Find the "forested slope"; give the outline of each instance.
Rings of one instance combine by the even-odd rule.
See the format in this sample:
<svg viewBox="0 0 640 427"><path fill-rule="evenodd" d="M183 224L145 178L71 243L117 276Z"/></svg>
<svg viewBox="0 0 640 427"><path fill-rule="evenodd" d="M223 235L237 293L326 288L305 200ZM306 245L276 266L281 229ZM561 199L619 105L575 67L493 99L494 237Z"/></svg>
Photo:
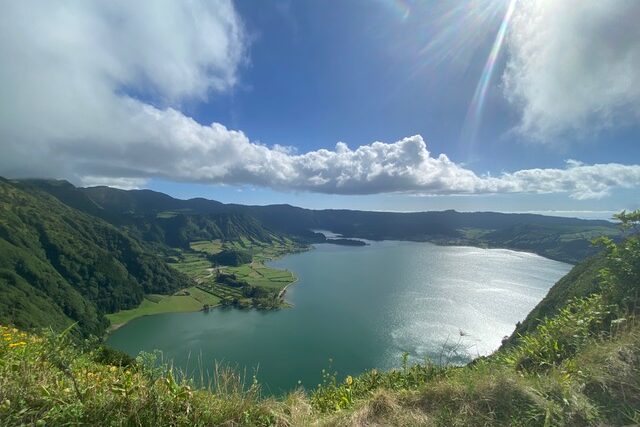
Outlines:
<svg viewBox="0 0 640 427"><path fill-rule="evenodd" d="M145 293L168 293L186 285L186 278L149 253L137 242L112 225L94 216L88 215L64 204L55 198L34 188L0 179L0 321L25 328L53 325L56 329L72 322L79 322L81 333L101 335L108 324L103 314L137 306Z"/></svg>
<svg viewBox="0 0 640 427"><path fill-rule="evenodd" d="M165 194L148 190L132 190L128 191L107 187L78 188L66 181L46 180L21 181L21 185L37 188L54 196L64 203L86 213L103 219L123 229L140 240L163 246L188 248L190 242L198 240L212 240L237 241L243 239L255 242L270 243L274 241L283 241L283 235L267 228L255 218L241 211L227 208L220 202L199 198L187 200L175 199Z"/></svg>

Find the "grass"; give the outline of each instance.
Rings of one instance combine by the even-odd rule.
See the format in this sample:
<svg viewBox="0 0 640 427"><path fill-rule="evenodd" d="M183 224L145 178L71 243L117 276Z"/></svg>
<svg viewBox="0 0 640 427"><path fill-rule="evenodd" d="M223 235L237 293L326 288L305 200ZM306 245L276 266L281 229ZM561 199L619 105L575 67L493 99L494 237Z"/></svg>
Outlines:
<svg viewBox="0 0 640 427"><path fill-rule="evenodd" d="M214 282L212 283L207 283L198 285L198 289L213 295L221 299L226 297L242 299L243 297L242 293L239 289L231 287L218 284Z"/></svg>
<svg viewBox="0 0 640 427"><path fill-rule="evenodd" d="M216 371L216 383L210 385L210 390L199 390L151 355L143 355L133 364L124 357L125 364L105 360L98 348L84 348L75 346L67 334L45 333L39 336L29 335L12 328L0 326L0 425L139 425L150 426L167 425L178 426L203 425L271 425L275 420L277 411L281 404L270 399L260 400L259 387L250 383L245 388L242 378L230 370L219 367Z"/></svg>
<svg viewBox="0 0 640 427"><path fill-rule="evenodd" d="M542 426L635 425L640 421L640 329L631 319L626 326L610 337L595 336L573 356L554 364L542 373L519 370L514 364L495 357L480 359L465 367L404 364L401 369L387 372L369 371L359 376L339 379L335 373L325 373L323 384L313 391L297 390L281 398L263 397L256 380L217 364L211 381L202 389L177 370L165 365L154 355L142 354L133 362L116 354L106 358L99 347L73 344L66 332L60 335L49 332L33 335L0 325L0 425L121 425L144 426L164 425L187 426L227 425L232 426L370 426Z"/></svg>
<svg viewBox="0 0 640 427"><path fill-rule="evenodd" d="M169 211L162 211L164 212L159 212L156 216L157 218L162 219L167 219L172 218L178 215L178 213Z"/></svg>
<svg viewBox="0 0 640 427"><path fill-rule="evenodd" d="M240 279L245 281L253 286L279 291L296 280L295 276L290 271L274 269L257 262L251 264L247 264L237 267L224 267L221 271L234 274Z"/></svg>
<svg viewBox="0 0 640 427"><path fill-rule="evenodd" d="M112 325L122 325L138 317L157 314L173 312L191 312L201 310L205 304L212 306L216 305L221 301L218 297L202 290L194 286L169 296L152 294L146 296L141 305L136 308L128 310L123 310L112 314L108 314L107 318L111 321Z"/></svg>
<svg viewBox="0 0 640 427"><path fill-rule="evenodd" d="M208 254L217 254L223 250L223 244L221 240L213 240L211 241L195 241L190 243L190 248L197 252L202 252Z"/></svg>
<svg viewBox="0 0 640 427"><path fill-rule="evenodd" d="M208 255L214 254L228 248L242 248L251 252L254 259L253 263L234 267L221 267L221 271L235 274L241 280L246 281L249 285L263 289L276 297L286 286L297 280L290 271L275 269L265 266L264 262L301 249L300 245L288 239L275 243L252 242L244 237L241 241L223 242L219 240L207 241L195 241L190 243L191 250L176 250L178 255L172 257L169 265L192 279L197 284L173 295L147 295L138 307L106 315L113 327L118 327L138 317L171 312L189 312L201 310L205 304L212 306L218 305L223 297L241 299L245 306L252 306L252 299L243 297L241 290L213 281L214 265L207 259ZM185 291L190 295L183 295Z"/></svg>
<svg viewBox="0 0 640 427"><path fill-rule="evenodd" d="M207 275L208 273L207 269L212 268L211 262L207 260L203 254L196 252L191 252L183 251L177 261L169 264L170 266L179 271L194 279Z"/></svg>
<svg viewBox="0 0 640 427"><path fill-rule="evenodd" d="M249 251L253 257L253 262L236 267L220 267L220 271L234 274L241 280L246 281L249 285L266 289L266 290L279 292L285 287L296 280L294 275L290 271L271 268L264 265L265 262L295 251L299 251L301 247L293 241L286 239L281 242L266 243L262 242L253 242L246 238L242 238L237 241L229 242L221 242L220 240L191 242L190 246L193 252L183 252L181 261L171 265L178 270L186 274L201 283L208 282L213 265L206 259L206 255L214 254L226 249L241 249Z"/></svg>

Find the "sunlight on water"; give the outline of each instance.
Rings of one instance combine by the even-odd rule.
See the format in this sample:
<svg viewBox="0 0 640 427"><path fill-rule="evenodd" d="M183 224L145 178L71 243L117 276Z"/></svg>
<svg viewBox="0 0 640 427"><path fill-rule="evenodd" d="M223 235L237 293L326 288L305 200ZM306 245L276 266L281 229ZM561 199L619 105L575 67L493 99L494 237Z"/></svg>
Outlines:
<svg viewBox="0 0 640 427"><path fill-rule="evenodd" d="M179 366L194 368L199 357L207 368L217 359L251 369L259 365L258 377L273 392L290 389L300 380L308 387L318 383L322 368L329 368L329 358L333 359L332 366L340 375L355 374L370 368L388 369L399 365L402 353L406 351L414 362L430 358L438 363L448 354L453 362L463 363L476 356L490 353L499 346L503 336L511 333L516 322L522 319L543 297L550 286L570 269L569 265L526 253L463 247L441 247L425 243L399 242L378 242L365 247L347 247L320 244L314 251L288 256L272 265L294 271L300 282L289 289L287 297L296 307L276 312L263 312L216 309L208 313L167 314L137 319L114 333L108 343L135 355L140 350L160 349Z"/></svg>

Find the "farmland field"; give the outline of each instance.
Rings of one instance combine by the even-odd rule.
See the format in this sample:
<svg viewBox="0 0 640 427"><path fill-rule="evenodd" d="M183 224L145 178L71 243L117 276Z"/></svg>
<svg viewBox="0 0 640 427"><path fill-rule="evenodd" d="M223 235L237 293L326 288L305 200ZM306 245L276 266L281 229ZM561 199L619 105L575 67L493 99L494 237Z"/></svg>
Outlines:
<svg viewBox="0 0 640 427"><path fill-rule="evenodd" d="M191 287L172 295L164 295L152 294L145 296L142 303L137 308L126 310L122 310L116 313L106 315L114 326L119 326L135 318L148 315L172 312L189 312L201 310L204 305L214 306L218 304L220 300L218 297L195 287Z"/></svg>
<svg viewBox="0 0 640 427"><path fill-rule="evenodd" d="M255 306L253 299L244 295L242 286L233 286L215 281L219 273L231 275L240 283L259 289L262 297L268 294L274 306L287 306L283 301L278 302L281 298L281 291L297 279L290 271L271 268L264 265L265 261L274 259L288 253L297 252L305 248L288 239L271 243L257 242L244 238L233 242L223 242L218 240L190 242L190 249L176 249L174 255L167 259L170 266L191 278L195 285L171 295L160 295L154 294L146 295L142 303L135 308L107 315L113 326L117 327L133 319L141 316L172 312L187 312L201 310L205 305L212 307L224 302L231 302L243 307ZM208 257L219 253L223 250L241 250L249 252L254 259L251 263L238 266L217 266Z"/></svg>

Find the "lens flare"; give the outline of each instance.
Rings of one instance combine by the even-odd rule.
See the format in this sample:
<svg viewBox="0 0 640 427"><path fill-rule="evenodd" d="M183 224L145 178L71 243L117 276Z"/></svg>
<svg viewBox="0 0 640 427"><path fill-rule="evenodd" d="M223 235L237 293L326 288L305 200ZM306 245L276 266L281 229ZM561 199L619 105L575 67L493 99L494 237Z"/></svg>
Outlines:
<svg viewBox="0 0 640 427"><path fill-rule="evenodd" d="M467 112L463 129L463 139L468 145L468 155L472 157L473 149L477 135L488 90L502 46L503 46L507 30L514 11L517 0L510 0L509 4L502 21L491 49Z"/></svg>
<svg viewBox="0 0 640 427"><path fill-rule="evenodd" d="M403 19L407 19L410 16L411 12L411 4L406 0L394 0L394 4Z"/></svg>

